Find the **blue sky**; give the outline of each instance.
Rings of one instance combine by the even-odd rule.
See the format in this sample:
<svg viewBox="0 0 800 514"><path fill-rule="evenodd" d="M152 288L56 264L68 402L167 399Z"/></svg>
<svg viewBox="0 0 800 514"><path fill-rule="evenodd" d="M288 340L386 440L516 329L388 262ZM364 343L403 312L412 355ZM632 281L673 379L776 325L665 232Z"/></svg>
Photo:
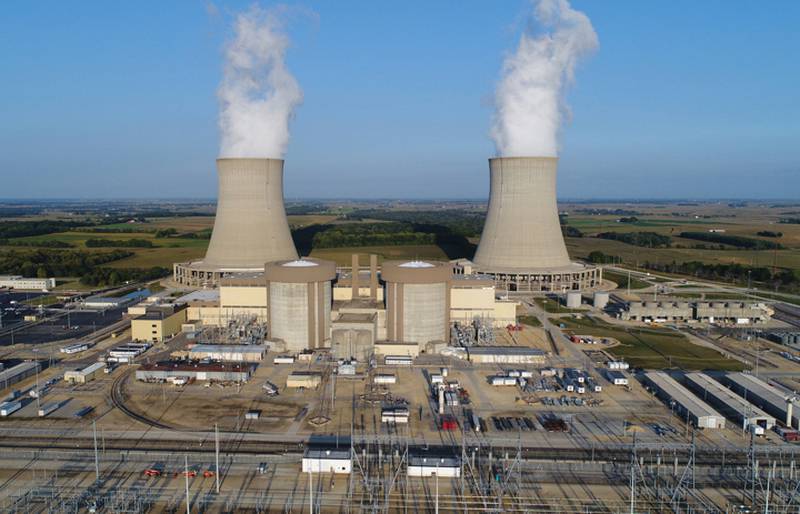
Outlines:
<svg viewBox="0 0 800 514"><path fill-rule="evenodd" d="M573 0L572 5L589 15L601 40L598 52L579 67L576 84L568 96L573 118L562 128L559 196L571 198L800 198L800 2L702 1L674 0L666 2ZM217 1L213 10L203 1L74 2L10 0L0 16L0 198L215 197L216 189L214 162L218 152L216 91L221 75L223 41L229 36L232 14L251 5L250 1ZM495 152L488 135L492 111L491 98L504 54L515 47L530 4L523 0L383 1L339 1L292 3L288 65L304 89L305 100L295 116L286 167L286 195L291 198L320 197L480 198L488 195L488 159Z"/></svg>

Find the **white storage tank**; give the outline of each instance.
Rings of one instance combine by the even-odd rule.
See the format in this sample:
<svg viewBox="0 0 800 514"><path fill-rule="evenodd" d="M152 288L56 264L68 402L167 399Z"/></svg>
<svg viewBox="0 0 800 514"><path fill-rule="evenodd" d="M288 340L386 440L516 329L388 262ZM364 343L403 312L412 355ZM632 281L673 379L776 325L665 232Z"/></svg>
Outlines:
<svg viewBox="0 0 800 514"><path fill-rule="evenodd" d="M609 292L595 292L593 299L593 306L598 309L605 309L609 302Z"/></svg>
<svg viewBox="0 0 800 514"><path fill-rule="evenodd" d="M268 325L271 338L284 341L287 351L296 351L324 347L330 333L332 294L332 280L336 277L335 263L316 259L305 259L273 262L265 265L265 274L268 296Z"/></svg>
<svg viewBox="0 0 800 514"><path fill-rule="evenodd" d="M567 293L566 302L566 307L571 308L580 308L582 301L582 294L576 291L572 291Z"/></svg>
<svg viewBox="0 0 800 514"><path fill-rule="evenodd" d="M386 311L387 339L393 341L410 342L422 345L436 341L449 341L450 282L452 278L452 264L447 262L427 261L385 261L382 267L381 277L386 284Z"/></svg>

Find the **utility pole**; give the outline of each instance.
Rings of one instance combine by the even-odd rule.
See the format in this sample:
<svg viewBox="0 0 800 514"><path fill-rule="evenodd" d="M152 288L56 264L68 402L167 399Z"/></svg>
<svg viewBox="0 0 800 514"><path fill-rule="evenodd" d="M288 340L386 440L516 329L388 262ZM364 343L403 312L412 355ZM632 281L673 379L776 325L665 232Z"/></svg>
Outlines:
<svg viewBox="0 0 800 514"><path fill-rule="evenodd" d="M100 478L99 473L99 459L98 450L97 437L96 422L94 419L92 423L93 427L94 445L95 463L96 479L98 482Z"/></svg>
<svg viewBox="0 0 800 514"><path fill-rule="evenodd" d="M191 514L190 507L189 484L188 460L188 453L185 457L185 469L184 473L185 477L185 483L186 505L186 510L187 514Z"/></svg>
<svg viewBox="0 0 800 514"><path fill-rule="evenodd" d="M309 462L309 469L308 473L309 479L309 514L313 514L314 510L313 495L313 478L311 469L311 465Z"/></svg>
<svg viewBox="0 0 800 514"><path fill-rule="evenodd" d="M220 478L219 455L219 439L218 426L215 422L215 467L216 489L216 493L219 494L220 490Z"/></svg>

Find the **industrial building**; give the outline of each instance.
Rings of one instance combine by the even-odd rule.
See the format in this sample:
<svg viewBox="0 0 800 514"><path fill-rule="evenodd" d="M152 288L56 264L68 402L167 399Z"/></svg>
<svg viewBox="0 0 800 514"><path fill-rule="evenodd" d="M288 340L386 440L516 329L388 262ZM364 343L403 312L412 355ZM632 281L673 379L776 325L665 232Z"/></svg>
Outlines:
<svg viewBox="0 0 800 514"><path fill-rule="evenodd" d="M168 361L151 364L142 364L136 371L136 379L143 381L165 381L171 378L187 378L202 381L245 382L250 378L255 369L255 365L247 363L193 363Z"/></svg>
<svg viewBox="0 0 800 514"><path fill-rule="evenodd" d="M310 447L305 450L302 461L302 473L319 473L350 474L352 471L352 465L351 452L349 448L327 447Z"/></svg>
<svg viewBox="0 0 800 514"><path fill-rule="evenodd" d="M295 260L271 262L266 265L264 274L268 293L268 319L269 335L272 341L283 343L280 351L299 351L328 346L330 334L332 295L331 282L336 276L335 262L306 258Z"/></svg>
<svg viewBox="0 0 800 514"><path fill-rule="evenodd" d="M174 264L173 279L178 284L196 287L213 287L218 285L222 277L235 272L263 271L264 263L298 258L286 216L283 195L283 175L284 161L280 159L237 159L223 158L217 160L218 180L218 198L216 215L211 239L204 260Z"/></svg>
<svg viewBox="0 0 800 514"><path fill-rule="evenodd" d="M620 319L633 321L654 322L685 321L693 320L707 322L746 324L757 323L768 321L772 315L772 311L765 303L721 302L653 301L645 302L628 302L620 313Z"/></svg>
<svg viewBox="0 0 800 514"><path fill-rule="evenodd" d="M725 417L706 403L699 399L665 372L659 371L651 371L644 374L643 380L646 385L653 389L657 397L666 403L679 417L692 423L696 428L713 429L725 429Z"/></svg>
<svg viewBox="0 0 800 514"><path fill-rule="evenodd" d="M545 353L539 349L517 346L475 346L467 348L468 359L472 362L480 364L487 363L510 364L535 364L540 365L545 363Z"/></svg>
<svg viewBox="0 0 800 514"><path fill-rule="evenodd" d="M86 383L95 379L102 374L106 365L102 362L92 363L91 365L79 370L66 371L64 374L64 380L69 383L80 384Z"/></svg>
<svg viewBox="0 0 800 514"><path fill-rule="evenodd" d="M331 349L334 356L338 358L354 358L360 361L366 361L373 352L377 336L377 313L372 312L356 313L345 312L332 322L331 333Z"/></svg>
<svg viewBox="0 0 800 514"><path fill-rule="evenodd" d="M771 330L764 335L768 340L797 349L800 348L800 331L796 330Z"/></svg>
<svg viewBox="0 0 800 514"><path fill-rule="evenodd" d="M775 418L771 416L704 373L694 372L685 374L685 380L688 386L698 397L707 402L728 418L738 424L743 429L753 426L760 427L766 431L775 425Z"/></svg>
<svg viewBox="0 0 800 514"><path fill-rule="evenodd" d="M800 428L800 406L797 402L797 398L793 393L781 390L754 376L746 373L737 372L724 374L720 380L738 395L784 423L789 427Z"/></svg>
<svg viewBox="0 0 800 514"><path fill-rule="evenodd" d="M624 320L651 322L686 321L694 318L693 309L689 302L685 301L674 302L672 301L650 301L646 302L631 302L627 304L620 314L620 318Z"/></svg>
<svg viewBox="0 0 800 514"><path fill-rule="evenodd" d="M459 456L449 452L447 453L434 451L432 450L409 450L407 472L408 477L417 477L421 478L428 477L453 477L457 478L461 476L461 460Z"/></svg>
<svg viewBox="0 0 800 514"><path fill-rule="evenodd" d="M322 380L322 376L320 372L308 371L291 371L287 377L286 382L286 388L297 388L314 389L320 386Z"/></svg>
<svg viewBox="0 0 800 514"><path fill-rule="evenodd" d="M188 357L193 360L202 360L206 359L215 361L230 362L258 362L262 361L266 352L266 347L259 345L221 345L199 344L192 347L189 351Z"/></svg>
<svg viewBox="0 0 800 514"><path fill-rule="evenodd" d="M127 306L141 301L150 296L151 292L146 288L141 290L133 291L124 295L115 297L98 295L89 297L82 301L83 307L91 309L109 309Z"/></svg>
<svg viewBox="0 0 800 514"><path fill-rule="evenodd" d="M384 261L381 276L386 284L386 307L387 329L386 339L390 340L416 343L422 346L435 342L446 342L449 338L450 280L452 276L452 264L443 262L413 261Z"/></svg>
<svg viewBox="0 0 800 514"><path fill-rule="evenodd" d="M48 291L51 289L56 287L56 282L55 278L26 278L20 275L2 275L0 278L0 288L7 288L25 290L31 290Z"/></svg>
<svg viewBox="0 0 800 514"><path fill-rule="evenodd" d="M2 369L0 372L0 389L4 389L12 385L38 373L42 368L40 363L35 361L26 361L6 369Z"/></svg>
<svg viewBox="0 0 800 514"><path fill-rule="evenodd" d="M551 157L502 157L490 159L490 188L488 212L479 244L472 263L467 261L458 263L460 273L469 274L475 271L492 276L498 289L529 292L544 291L553 292L587 290L599 285L602 280L601 268L570 262L561 229L556 200L556 176L558 159Z"/></svg>
<svg viewBox="0 0 800 514"><path fill-rule="evenodd" d="M134 341L140 341L163 342L168 339L179 333L183 324L187 321L187 305L167 304L164 305L154 305L147 308L145 314L135 319L131 320L131 336Z"/></svg>

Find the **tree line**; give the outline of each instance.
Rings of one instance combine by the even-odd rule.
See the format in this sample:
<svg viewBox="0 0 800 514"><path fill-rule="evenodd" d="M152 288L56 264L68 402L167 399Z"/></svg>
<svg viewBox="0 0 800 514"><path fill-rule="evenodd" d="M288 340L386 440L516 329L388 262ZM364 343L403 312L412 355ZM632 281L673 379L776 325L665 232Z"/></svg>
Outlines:
<svg viewBox="0 0 800 514"><path fill-rule="evenodd" d="M755 250L761 250L782 249L783 247L780 243L745 237L714 232L680 232L680 238L690 239L728 245L740 248Z"/></svg>

